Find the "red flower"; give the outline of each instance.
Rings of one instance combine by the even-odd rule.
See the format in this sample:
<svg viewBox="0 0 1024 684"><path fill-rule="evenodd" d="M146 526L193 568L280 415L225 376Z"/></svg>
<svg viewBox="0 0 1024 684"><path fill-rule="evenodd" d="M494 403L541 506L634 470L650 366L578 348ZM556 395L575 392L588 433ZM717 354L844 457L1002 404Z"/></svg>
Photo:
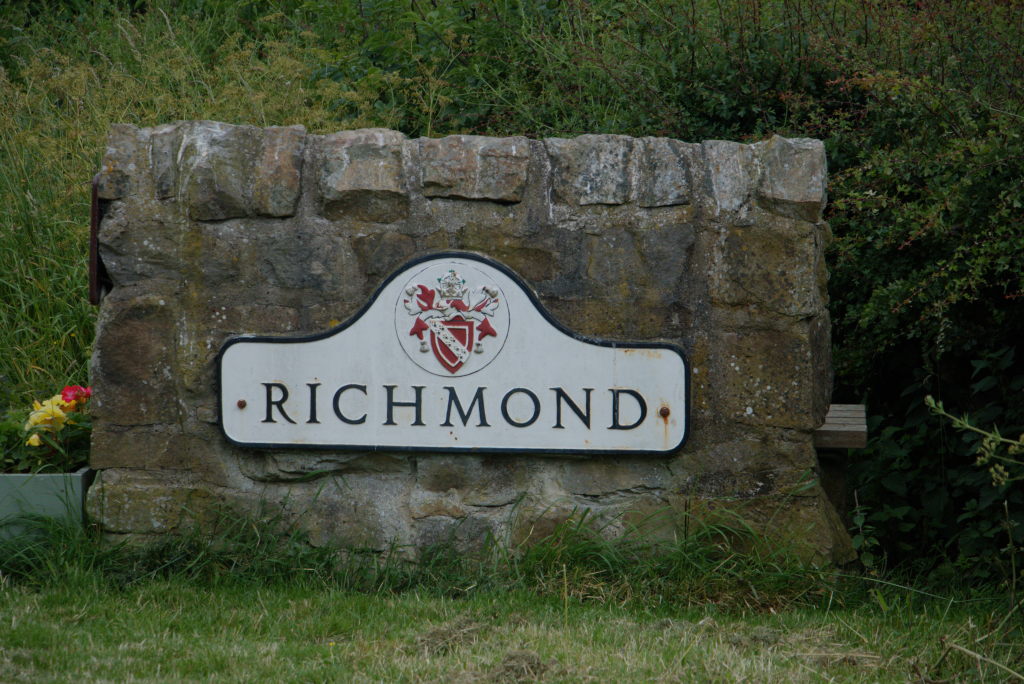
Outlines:
<svg viewBox="0 0 1024 684"><path fill-rule="evenodd" d="M61 397L65 402L82 401L89 399L91 397L92 393L91 387L76 386L65 386L61 392Z"/></svg>

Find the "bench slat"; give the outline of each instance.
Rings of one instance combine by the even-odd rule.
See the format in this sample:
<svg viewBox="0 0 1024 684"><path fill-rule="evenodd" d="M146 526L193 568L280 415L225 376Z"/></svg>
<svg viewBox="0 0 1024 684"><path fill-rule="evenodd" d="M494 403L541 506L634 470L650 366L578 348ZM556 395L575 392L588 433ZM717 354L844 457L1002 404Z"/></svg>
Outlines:
<svg viewBox="0 0 1024 684"><path fill-rule="evenodd" d="M867 443L866 409L864 405L832 404L823 425L814 432L814 444L816 448L834 449L851 448L864 448Z"/></svg>

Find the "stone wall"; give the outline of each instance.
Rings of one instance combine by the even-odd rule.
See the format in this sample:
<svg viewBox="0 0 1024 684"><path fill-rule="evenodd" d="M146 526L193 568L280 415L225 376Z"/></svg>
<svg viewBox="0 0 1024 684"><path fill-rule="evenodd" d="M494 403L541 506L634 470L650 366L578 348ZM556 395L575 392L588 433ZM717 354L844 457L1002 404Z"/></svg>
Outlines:
<svg viewBox="0 0 1024 684"><path fill-rule="evenodd" d="M269 510L307 529L313 542L418 547L451 537L468 548L489 535L513 543L537 537L571 514L587 509L613 531L653 516L676 522L725 508L820 560L843 562L852 555L847 536L819 485L811 432L824 421L831 385L824 249L830 234L822 220L826 175L823 145L817 140L776 138L752 145L601 135L541 140L463 136L412 140L395 131L374 129L310 136L301 126L264 129L211 122L184 122L147 129L113 126L98 185L104 207L99 250L114 287L102 301L93 356L94 416L92 466L100 471L88 499L88 513L112 536L171 533L224 509ZM230 447L218 428L215 358L225 339L235 334L306 334L325 330L352 315L388 274L414 256L447 249L473 250L504 262L524 278L557 320L585 335L622 340L666 340L682 345L692 365L691 435L685 447L670 456L648 457L264 451Z"/></svg>

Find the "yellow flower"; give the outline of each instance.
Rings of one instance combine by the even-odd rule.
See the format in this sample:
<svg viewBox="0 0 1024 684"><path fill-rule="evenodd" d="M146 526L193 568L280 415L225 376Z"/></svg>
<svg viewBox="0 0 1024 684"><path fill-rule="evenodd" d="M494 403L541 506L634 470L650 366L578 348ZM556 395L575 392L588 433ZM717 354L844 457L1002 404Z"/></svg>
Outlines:
<svg viewBox="0 0 1024 684"><path fill-rule="evenodd" d="M39 435L37 434L32 434L28 440L27 439L26 445L36 447L41 446L43 443Z"/></svg>
<svg viewBox="0 0 1024 684"><path fill-rule="evenodd" d="M67 417L62 408L65 404L59 395L41 403L37 402L33 403L34 409L29 418L24 428L27 431L36 426L41 426L51 432L56 432L62 429L67 419Z"/></svg>
<svg viewBox="0 0 1024 684"><path fill-rule="evenodd" d="M49 401L54 405L59 407L64 410L75 407L75 401L65 401L60 393L58 393L51 397Z"/></svg>

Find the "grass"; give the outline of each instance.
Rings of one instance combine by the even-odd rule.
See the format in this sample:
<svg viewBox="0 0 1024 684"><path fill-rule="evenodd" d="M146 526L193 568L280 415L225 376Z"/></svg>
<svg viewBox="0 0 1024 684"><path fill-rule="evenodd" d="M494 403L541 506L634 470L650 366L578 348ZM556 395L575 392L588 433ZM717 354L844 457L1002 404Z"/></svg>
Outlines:
<svg viewBox="0 0 1024 684"><path fill-rule="evenodd" d="M7 681L514 681L672 681L676 680L887 681L1008 676L1006 661L1019 660L1024 643L997 634L984 638L999 622L998 602L913 601L883 611L871 604L839 609L801 606L773 612L747 613L720 610L715 606L653 610L543 596L524 590L505 592L488 590L453 599L427 591L369 594L328 587L233 584L210 586L176 579L150 580L113 593L101 587L7 588L0 599L0 646L0 679ZM983 652L983 661L952 646Z"/></svg>
<svg viewBox="0 0 1024 684"><path fill-rule="evenodd" d="M1005 594L939 594L866 577L845 576L799 565L779 555L735 554L712 542L720 529L691 542L641 546L642 539L607 541L588 533L585 526L566 524L552 537L509 554L492 547L472 556L442 545L415 561L401 559L401 549L387 556L310 548L301 537L269 522L233 521L209 536L193 535L134 545L105 542L74 525L36 520L31 534L0 544L0 681L580 681L690 681L781 680L899 681L1015 677L1024 663L1024 620Z"/></svg>
<svg viewBox="0 0 1024 684"><path fill-rule="evenodd" d="M255 23L245 39L239 12L211 3L207 12L169 14L161 10L134 13L116 3L99 2L61 8L29 3L14 3L0 14L0 206L0 340L0 408L29 406L32 398L47 397L66 384L88 384L88 362L96 312L88 303L87 269L90 179L98 171L109 126L118 122L149 126L181 119L207 118L258 125L302 123L315 132L342 126L328 124L330 98L337 89L332 82L315 82L305 75L327 58L311 37L292 29L289 41L276 40L288 31L280 14Z"/></svg>

